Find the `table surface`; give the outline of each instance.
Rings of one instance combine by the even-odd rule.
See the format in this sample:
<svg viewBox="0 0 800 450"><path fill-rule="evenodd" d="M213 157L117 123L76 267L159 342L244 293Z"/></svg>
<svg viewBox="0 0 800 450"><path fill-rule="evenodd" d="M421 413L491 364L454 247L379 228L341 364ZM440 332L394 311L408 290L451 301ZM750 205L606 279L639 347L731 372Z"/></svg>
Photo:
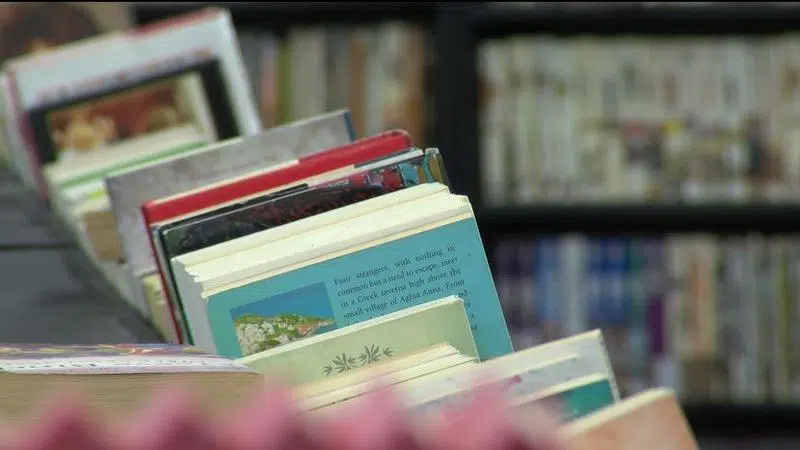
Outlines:
<svg viewBox="0 0 800 450"><path fill-rule="evenodd" d="M159 336L134 310L125 303L99 274L48 209L36 196L26 190L6 172L0 170L0 285L2 289L0 296L0 343L48 343L59 344L130 343L159 342Z"/></svg>

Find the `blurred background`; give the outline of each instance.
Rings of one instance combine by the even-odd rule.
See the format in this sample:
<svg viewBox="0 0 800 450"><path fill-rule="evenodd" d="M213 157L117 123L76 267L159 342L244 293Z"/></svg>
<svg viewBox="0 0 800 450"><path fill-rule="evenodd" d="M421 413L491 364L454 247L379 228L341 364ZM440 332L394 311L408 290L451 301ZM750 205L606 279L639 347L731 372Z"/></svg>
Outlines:
<svg viewBox="0 0 800 450"><path fill-rule="evenodd" d="M800 328L800 171L800 33L800 2L283 2L219 4L230 9L264 124L270 126L349 106L359 136L397 127L409 130L417 145L441 148L454 189L472 199L515 346L521 348L593 328L603 328L622 391L628 394L652 385L671 385L684 399L688 415L705 448L796 448L800 431ZM41 211L33 211L9 183L0 196L0 248L0 280L19 301L5 302L0 337L7 341L40 341L42 331L20 326L19 316L35 315L32 304L76 315L94 314L109 323L101 331L48 326L55 342L148 340L153 336L130 315L98 299L88 313L64 297L101 297L111 292L80 273L76 252ZM206 3L77 3L65 9L62 3L6 3L0 11L0 59L4 60L103 32L156 22L208 4ZM41 264L54 265L50 290L43 292Z"/></svg>

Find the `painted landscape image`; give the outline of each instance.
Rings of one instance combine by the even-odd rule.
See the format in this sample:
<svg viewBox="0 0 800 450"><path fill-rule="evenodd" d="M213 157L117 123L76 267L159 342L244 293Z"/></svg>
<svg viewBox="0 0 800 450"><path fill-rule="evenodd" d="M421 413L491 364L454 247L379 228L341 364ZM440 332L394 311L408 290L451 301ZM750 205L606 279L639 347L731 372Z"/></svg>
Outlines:
<svg viewBox="0 0 800 450"><path fill-rule="evenodd" d="M236 308L231 311L238 343L243 356L274 348L287 343L336 329L336 323L324 283L308 286L280 294Z"/></svg>

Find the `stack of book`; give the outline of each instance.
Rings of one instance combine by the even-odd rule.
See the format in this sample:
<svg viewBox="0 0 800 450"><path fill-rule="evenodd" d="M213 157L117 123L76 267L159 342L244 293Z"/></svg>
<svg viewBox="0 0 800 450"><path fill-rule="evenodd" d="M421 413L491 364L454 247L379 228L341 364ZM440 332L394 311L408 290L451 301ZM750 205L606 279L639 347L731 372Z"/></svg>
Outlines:
<svg viewBox="0 0 800 450"><path fill-rule="evenodd" d="M317 449L416 449L545 450L634 449L646 446L655 450L698 450L697 445L673 396L668 391L654 390L623 401L596 414L561 426L539 411L511 408L490 390L478 391L467 403L447 412L423 420L404 411L395 397L384 390L361 401L357 408L323 417L311 417L298 413L288 392L281 389L274 389L215 420L199 413L193 399L180 392L162 394L145 410L130 422L119 424L106 419L99 421L87 414L75 402L63 401L57 403L26 428L4 433L0 438L2 448L12 450L50 450L70 448L105 450L152 450L190 448L194 450L288 448Z"/></svg>
<svg viewBox="0 0 800 450"><path fill-rule="evenodd" d="M263 130L229 14L223 9L209 8L142 29L111 33L8 62L2 73L6 147L19 177L49 204L121 296L156 326L169 344L48 347L25 345L0 347L1 391L0 417L9 421L27 420L54 389L73 388L84 392L91 407L111 416L137 410L148 392L179 380L194 388L204 405L216 410L242 400L264 384L264 377L281 377L294 388L296 409L311 416L346 407L376 388L376 379L393 386L406 410L428 414L466 401L477 385L497 386L515 409L557 400L565 404L564 418L571 420L614 406L620 397L599 330L514 352L469 199L450 192L442 154L435 148L417 148L407 130L390 130L358 138L349 110L338 110Z"/></svg>

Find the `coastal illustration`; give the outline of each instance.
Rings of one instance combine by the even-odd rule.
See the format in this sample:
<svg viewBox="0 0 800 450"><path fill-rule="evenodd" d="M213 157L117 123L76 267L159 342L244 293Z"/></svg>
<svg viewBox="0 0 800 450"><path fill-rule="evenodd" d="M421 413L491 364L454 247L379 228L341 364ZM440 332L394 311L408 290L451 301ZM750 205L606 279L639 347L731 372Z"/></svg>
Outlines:
<svg viewBox="0 0 800 450"><path fill-rule="evenodd" d="M277 295L233 309L231 313L239 346L243 356L274 348L287 343L336 329L336 323L324 283L317 283L312 285Z"/></svg>

